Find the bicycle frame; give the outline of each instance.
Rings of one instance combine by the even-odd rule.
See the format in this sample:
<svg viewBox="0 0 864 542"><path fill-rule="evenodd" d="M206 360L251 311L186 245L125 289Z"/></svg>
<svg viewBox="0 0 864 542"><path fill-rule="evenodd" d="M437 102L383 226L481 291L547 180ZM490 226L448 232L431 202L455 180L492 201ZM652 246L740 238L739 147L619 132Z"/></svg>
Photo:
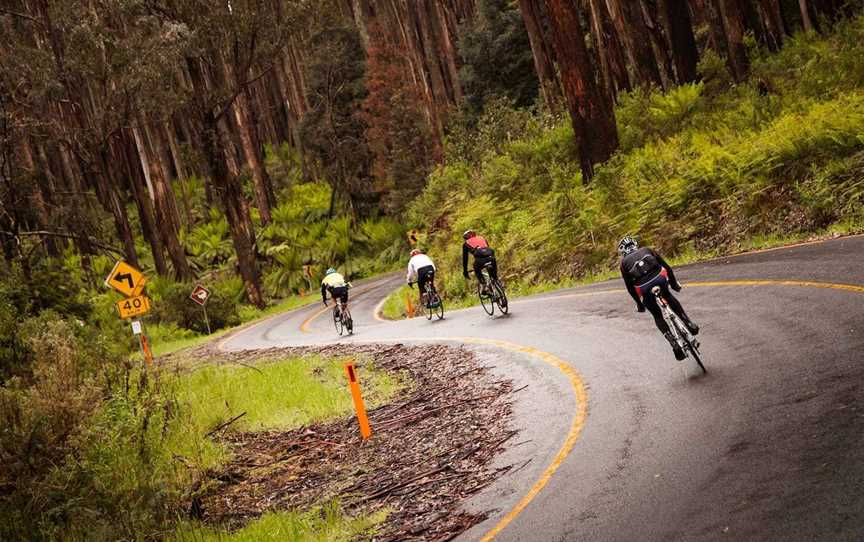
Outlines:
<svg viewBox="0 0 864 542"><path fill-rule="evenodd" d="M703 371L703 373L708 373L701 359L701 354L698 349L700 344L690 333L682 321L668 305L668 303L662 295L660 287L654 286L651 293L655 296L663 314L665 319L669 322L670 331L673 335L676 342L685 354L686 357L692 357Z"/></svg>

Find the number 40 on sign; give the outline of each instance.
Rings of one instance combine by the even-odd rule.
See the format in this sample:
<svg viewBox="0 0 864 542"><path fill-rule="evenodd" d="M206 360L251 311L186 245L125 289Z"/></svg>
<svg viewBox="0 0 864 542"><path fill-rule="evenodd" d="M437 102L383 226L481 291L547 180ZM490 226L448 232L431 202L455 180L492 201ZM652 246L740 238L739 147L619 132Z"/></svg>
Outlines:
<svg viewBox="0 0 864 542"><path fill-rule="evenodd" d="M142 315L148 312L150 308L150 299L146 296L142 295L124 299L117 302L117 308L121 318L126 319Z"/></svg>

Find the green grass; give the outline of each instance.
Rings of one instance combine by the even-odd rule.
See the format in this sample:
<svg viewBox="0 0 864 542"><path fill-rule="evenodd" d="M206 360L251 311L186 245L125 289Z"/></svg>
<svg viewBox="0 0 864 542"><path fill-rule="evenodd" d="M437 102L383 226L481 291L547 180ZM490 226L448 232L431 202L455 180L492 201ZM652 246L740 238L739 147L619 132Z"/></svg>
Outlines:
<svg viewBox="0 0 864 542"><path fill-rule="evenodd" d="M176 378L175 389L181 402L188 404L195 431L205 432L242 413L247 413L231 427L240 430L254 431L270 429L288 429L350 414L353 410L352 400L347 388L343 360L316 356L304 356L257 364L254 368L237 365L207 366ZM406 385L397 376L378 370L369 362L358 368L365 401L371 407L384 404Z"/></svg>
<svg viewBox="0 0 864 542"><path fill-rule="evenodd" d="M351 517L345 514L337 503L331 503L318 509L303 513L293 512L282 512L268 513L239 530L230 533L198 524L185 524L169 539L173 542L345 542L361 539L370 539L375 533L375 527L386 518L386 512L381 511L369 516Z"/></svg>
<svg viewBox="0 0 864 542"><path fill-rule="evenodd" d="M189 330L181 329L174 325L154 324L146 326L146 332L150 341L154 356L158 357L201 345L225 335L235 330L239 327L278 314L306 306L320 299L317 295L309 294L302 296L292 296L285 299L280 302L261 309L246 305L242 305L239 310L241 324L233 327L221 329L209 335L196 333ZM140 359L140 351L133 354L133 359Z"/></svg>

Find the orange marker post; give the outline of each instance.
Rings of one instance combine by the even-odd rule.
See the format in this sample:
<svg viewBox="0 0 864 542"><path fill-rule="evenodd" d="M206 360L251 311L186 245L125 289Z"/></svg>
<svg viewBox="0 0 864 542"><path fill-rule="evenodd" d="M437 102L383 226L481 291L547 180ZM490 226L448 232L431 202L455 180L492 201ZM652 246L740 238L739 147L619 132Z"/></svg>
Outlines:
<svg viewBox="0 0 864 542"><path fill-rule="evenodd" d="M406 313L408 318L413 318L415 315L415 309L411 297L410 293L406 293L405 298L406 309Z"/></svg>
<svg viewBox="0 0 864 542"><path fill-rule="evenodd" d="M350 391L351 391L357 416L361 434L364 440L371 437L371 429L365 408L360 389L353 360L344 364L349 383Z"/></svg>
<svg viewBox="0 0 864 542"><path fill-rule="evenodd" d="M140 340L142 351L144 356L145 362L148 367L152 366L153 360L153 356L152 351L149 345L148 339L142 332L140 336Z"/></svg>

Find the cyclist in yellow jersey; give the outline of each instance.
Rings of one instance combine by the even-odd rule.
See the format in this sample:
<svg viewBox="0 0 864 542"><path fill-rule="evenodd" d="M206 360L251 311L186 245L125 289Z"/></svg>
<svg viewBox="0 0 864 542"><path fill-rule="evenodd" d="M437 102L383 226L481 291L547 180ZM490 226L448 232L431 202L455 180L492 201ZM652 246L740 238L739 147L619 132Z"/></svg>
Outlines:
<svg viewBox="0 0 864 542"><path fill-rule="evenodd" d="M322 300L327 306L327 293L329 292L334 300L338 298L342 301L343 307L347 308L348 302L348 291L350 283L346 282L344 276L339 273L333 268L329 268L326 272L325 276L321 283L321 288Z"/></svg>

